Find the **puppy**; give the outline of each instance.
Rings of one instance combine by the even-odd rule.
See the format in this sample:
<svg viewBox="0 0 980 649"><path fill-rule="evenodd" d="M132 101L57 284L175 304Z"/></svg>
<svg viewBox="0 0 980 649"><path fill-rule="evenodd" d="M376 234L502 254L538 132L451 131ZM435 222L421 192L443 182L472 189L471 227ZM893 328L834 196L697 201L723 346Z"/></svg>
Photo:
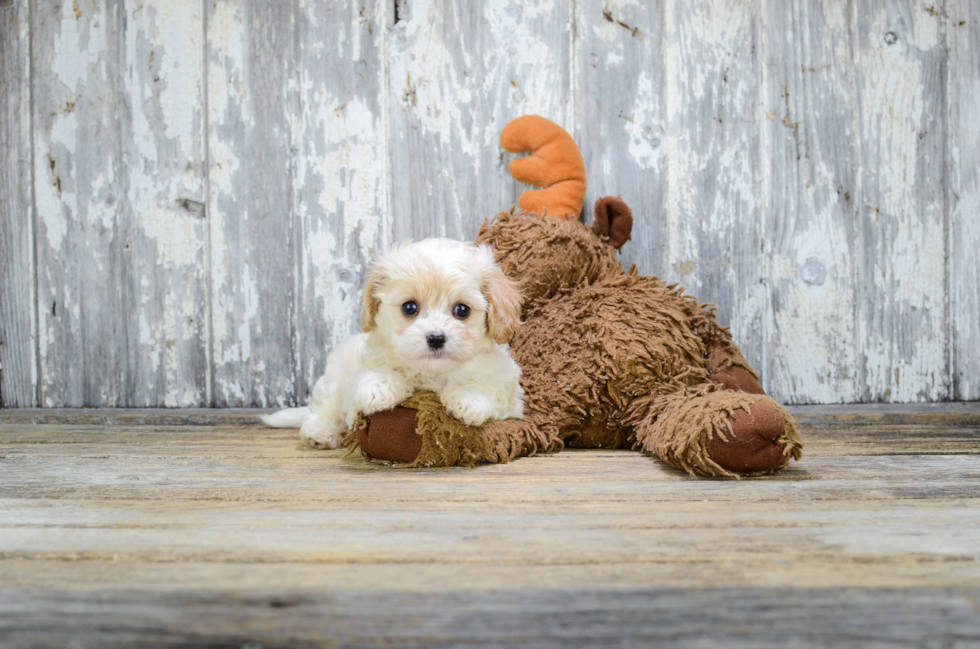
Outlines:
<svg viewBox="0 0 980 649"><path fill-rule="evenodd" d="M429 239L402 245L390 251L373 266L364 292L363 331L330 352L324 375L316 382L308 408L290 408L262 417L265 424L276 427L301 427L300 439L317 448L339 448L344 431L352 425L358 412L368 415L393 408L417 390L436 391L450 415L474 427L488 420L523 417L523 392L519 384L520 369L509 354L508 342L519 332L522 297L515 283L503 274L490 248L444 239Z"/></svg>

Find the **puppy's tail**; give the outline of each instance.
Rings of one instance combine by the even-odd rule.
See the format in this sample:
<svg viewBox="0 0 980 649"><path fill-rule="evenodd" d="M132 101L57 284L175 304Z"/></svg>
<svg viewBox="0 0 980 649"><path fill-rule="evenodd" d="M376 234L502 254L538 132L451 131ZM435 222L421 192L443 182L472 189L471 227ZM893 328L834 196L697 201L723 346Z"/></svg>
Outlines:
<svg viewBox="0 0 980 649"><path fill-rule="evenodd" d="M286 408L270 414L260 416L260 420L268 426L278 428L300 428L302 425L312 414L309 407L297 407L295 408Z"/></svg>

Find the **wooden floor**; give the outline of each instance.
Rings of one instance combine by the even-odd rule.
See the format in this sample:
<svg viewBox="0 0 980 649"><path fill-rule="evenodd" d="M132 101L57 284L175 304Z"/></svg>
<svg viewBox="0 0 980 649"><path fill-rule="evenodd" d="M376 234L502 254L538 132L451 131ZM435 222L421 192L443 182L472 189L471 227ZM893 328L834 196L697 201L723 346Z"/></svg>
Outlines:
<svg viewBox="0 0 980 649"><path fill-rule="evenodd" d="M474 469L402 470L302 447L292 432L257 427L252 413L237 411L0 411L0 647L225 646L233 647L376 646L647 646L734 647L851 646L980 647L980 407L974 403L936 407L844 407L796 408L807 444L804 460L778 476L748 480L694 480L652 459L626 451L578 451Z"/></svg>

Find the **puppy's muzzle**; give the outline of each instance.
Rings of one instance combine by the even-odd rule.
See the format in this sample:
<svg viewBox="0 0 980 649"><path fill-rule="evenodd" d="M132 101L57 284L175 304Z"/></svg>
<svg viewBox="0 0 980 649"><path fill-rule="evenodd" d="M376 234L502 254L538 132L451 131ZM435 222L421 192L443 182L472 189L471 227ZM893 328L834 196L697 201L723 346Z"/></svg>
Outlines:
<svg viewBox="0 0 980 649"><path fill-rule="evenodd" d="M441 349L445 345L446 337L444 333L429 333L426 338L427 344L430 349L437 350Z"/></svg>

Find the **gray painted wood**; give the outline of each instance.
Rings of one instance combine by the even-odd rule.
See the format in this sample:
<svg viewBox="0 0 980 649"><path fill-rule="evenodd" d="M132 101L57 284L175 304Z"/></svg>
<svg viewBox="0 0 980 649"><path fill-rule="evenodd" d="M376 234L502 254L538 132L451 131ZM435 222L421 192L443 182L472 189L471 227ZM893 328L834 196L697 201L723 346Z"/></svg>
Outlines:
<svg viewBox="0 0 980 649"><path fill-rule="evenodd" d="M381 92L382 3L320 3L222 0L208 5L208 69L214 400L216 406L290 404L304 400L323 367L330 347L356 330L364 271L373 253L389 240L385 208L384 117Z"/></svg>
<svg viewBox="0 0 980 649"><path fill-rule="evenodd" d="M490 3L468 0L416 0L401 3L398 20L388 32L387 55L391 216L396 239L442 236L467 239L474 237L482 221L513 205L522 189L509 176L507 165L514 157L500 150L499 135L505 123L523 114L539 114L572 128L571 59L571 4L541 0L518 3Z"/></svg>
<svg viewBox="0 0 980 649"><path fill-rule="evenodd" d="M946 318L946 228L944 182L944 28L945 3L919 0L858 0L856 18L858 39L857 74L862 165L858 195L860 211L860 262L857 291L859 346L863 400L906 401L942 400L950 396Z"/></svg>
<svg viewBox="0 0 980 649"><path fill-rule="evenodd" d="M295 194L301 239L297 287L297 347L295 352L298 376L295 399L305 404L310 390L324 370L327 354L333 347L359 331L363 284L372 259L392 241L392 225L387 206L388 175L383 55L387 0L358 1L338 2L300 2L297 11L297 79L300 92L294 131L298 149ZM277 403L275 394L268 396L269 403Z"/></svg>
<svg viewBox="0 0 980 649"><path fill-rule="evenodd" d="M635 263L642 272L661 276L672 274L667 262L669 234L666 205L668 172L664 46L664 7L659 3L607 2L596 0L581 0L575 4L575 137L582 151L589 181L585 205L585 222L592 224L592 207L597 199L609 195L619 195L630 205L635 218L631 241L622 250L623 265Z"/></svg>
<svg viewBox="0 0 980 649"><path fill-rule="evenodd" d="M33 243L33 214L31 193L29 2L18 0L12 3L0 3L0 407L27 407L36 405L36 378L35 301Z"/></svg>
<svg viewBox="0 0 980 649"><path fill-rule="evenodd" d="M201 3L191 0L126 3L79 0L57 4L37 3L32 14L32 66L34 103L34 188L37 204L37 260L40 344L40 400L42 405L184 406L202 403L206 393L206 321L207 281L205 251L202 40Z"/></svg>
<svg viewBox="0 0 980 649"><path fill-rule="evenodd" d="M765 3L762 9L765 27L762 44L766 75L762 125L764 158L762 191L766 205L765 243L768 254L768 301L766 311L766 389L789 403L856 402L862 398L857 349L857 294L854 279L858 266L860 145L856 134L861 131L855 106L857 94L854 66L856 48L853 2L794 1Z"/></svg>
<svg viewBox="0 0 980 649"><path fill-rule="evenodd" d="M305 401L331 347L357 330L362 277L373 256L397 239L438 235L471 238L483 220L513 203L524 188L510 178L497 139L505 122L523 113L540 113L567 126L580 141L589 174L586 221L596 196L620 194L638 217L623 257L713 303L774 396L790 403L980 399L980 131L979 18L971 0L895 0L771 1L509 3L438 0L323 3L261 0L42 3L20 0L2 5L3 157L1 161L0 401L12 405L99 406L283 405Z"/></svg>
<svg viewBox="0 0 980 649"><path fill-rule="evenodd" d="M949 221L949 278L947 298L950 304L948 324L953 397L957 399L980 400L980 277L980 192L980 5L970 0L948 0L946 28L948 56L948 81L946 99L948 112L946 161L947 211Z"/></svg>
<svg viewBox="0 0 980 649"><path fill-rule="evenodd" d="M295 3L227 0L208 3L207 78L209 173L209 208L212 322L213 403L220 407L294 401L298 376L294 351L296 347L296 271L300 246L295 208L293 180L298 152L290 131L298 94L293 75Z"/></svg>
<svg viewBox="0 0 980 649"><path fill-rule="evenodd" d="M719 322L730 327L748 362L764 372L763 324L766 302L760 163L761 93L760 14L758 2L698 0L671 0L665 3L665 59L668 178L667 183L668 260L667 281L680 283L701 301L716 304Z"/></svg>

